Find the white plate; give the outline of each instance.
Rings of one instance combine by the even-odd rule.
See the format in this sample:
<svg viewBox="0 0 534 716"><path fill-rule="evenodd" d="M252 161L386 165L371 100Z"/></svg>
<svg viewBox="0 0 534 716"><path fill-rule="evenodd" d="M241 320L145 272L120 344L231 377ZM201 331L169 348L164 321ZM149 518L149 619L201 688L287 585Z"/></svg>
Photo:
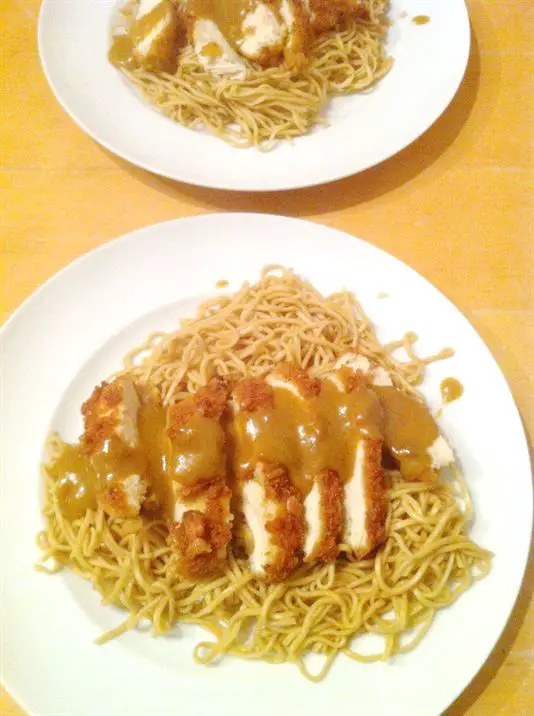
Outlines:
<svg viewBox="0 0 534 716"><path fill-rule="evenodd" d="M232 148L213 136L178 126L143 102L122 76L107 60L110 36L110 22L116 2L109 0L43 0L39 25L39 48L44 71L57 98L67 112L91 137L122 158L160 175L192 184L223 189L254 191L280 190L320 184L359 172L384 160L398 152L426 131L450 103L463 77L469 53L470 31L467 11L463 0L392 0L389 51L395 60L394 68L372 92L336 100L329 110L330 127L319 129L291 144L281 143L270 153ZM417 27L411 20L418 14L430 15L431 22Z"/></svg>
<svg viewBox="0 0 534 716"><path fill-rule="evenodd" d="M247 214L226 214L173 221L139 230L86 255L53 278L21 307L1 332L3 399L1 409L3 473L1 477L0 534L2 577L2 627L3 679L16 698L35 716L141 716L179 713L185 708L189 716L270 716L274 713L330 714L332 710L355 711L370 716L436 716L459 694L484 662L503 629L519 589L527 557L532 519L532 497L528 453L520 419L506 382L483 342L460 312L423 278L394 258L360 240L319 225L281 217ZM119 611L101 605L97 594L76 575L45 576L31 569L38 555L33 538L40 527L38 466L45 436L52 425L70 439L80 432L79 407L94 385L120 365L121 356L153 330L175 328L178 316L191 315L199 300L215 292L214 282L225 278L233 291L245 280L256 280L261 267L273 261L292 267L326 293L346 287L356 292L385 341L413 329L421 336L421 350L429 353L449 344L457 350L455 358L432 366L423 389L430 402L437 407L439 380L452 374L465 385L465 396L445 409L442 424L458 454L473 493L476 515L473 537L496 554L491 575L462 596L457 604L440 614L425 640L414 652L386 664L362 665L340 658L325 682L317 686L305 681L293 665L276 666L228 659L213 669L194 665L190 652L200 633L194 628L180 629L171 637L157 639L136 631L100 648L92 640L119 621ZM390 298L376 297L384 290Z"/></svg>

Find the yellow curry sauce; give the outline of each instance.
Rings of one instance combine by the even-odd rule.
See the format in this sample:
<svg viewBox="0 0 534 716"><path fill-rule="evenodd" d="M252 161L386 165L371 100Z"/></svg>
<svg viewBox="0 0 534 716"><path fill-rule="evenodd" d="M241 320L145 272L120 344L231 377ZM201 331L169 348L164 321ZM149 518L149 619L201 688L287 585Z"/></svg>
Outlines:
<svg viewBox="0 0 534 716"><path fill-rule="evenodd" d="M195 412L169 439L166 428L166 410L161 406L144 399L138 413L139 444L134 449L115 436L106 440L90 455L81 442L76 445L64 444L60 456L46 469L57 484L57 494L62 512L68 520L81 518L89 508L96 509L100 492L107 486L130 475L140 475L148 485L148 497L143 504L143 511L170 520L174 511L173 481L185 486L225 475L227 462L233 477L243 478L259 460L283 464L304 498L311 488L314 475L324 468L336 470L344 484L352 475L358 441L365 437L383 439L385 447L397 462L404 477L408 479L427 479L432 472L432 460L428 450L439 436L439 430L430 412L423 402L394 388L360 385L350 392L339 391L330 381L323 381L318 395L302 400L287 389L273 388L273 404L251 413L235 413L224 424Z"/></svg>
<svg viewBox="0 0 534 716"><path fill-rule="evenodd" d="M92 453L88 452L82 441L75 445L63 443L58 458L46 467L47 473L57 482L57 495L62 513L67 519L72 520L82 517L88 509L96 509L98 505L97 497L99 493L111 484L134 474L142 476L149 485L151 499L145 504L156 516L169 517L172 513L171 487L168 480L168 441L165 434L165 409L149 402L140 406L137 421L139 432L139 445L135 448L130 447L117 436L104 440L97 450Z"/></svg>
<svg viewBox="0 0 534 716"><path fill-rule="evenodd" d="M363 387L350 393L343 393L328 381L324 380L319 395L304 401L289 390L277 388L273 389L273 405L250 413L238 413L232 422L232 431L234 442L233 471L236 476L245 476L258 461L283 464L288 470L292 481L304 497L312 488L314 475L326 468L337 470L342 482L347 482L352 475L357 444L363 436L381 437L382 410L379 400L373 390Z"/></svg>
<svg viewBox="0 0 534 716"><path fill-rule="evenodd" d="M440 385L440 391L444 405L450 403L458 399L462 396L464 391L463 386L457 379L450 377L443 380Z"/></svg>
<svg viewBox="0 0 534 716"><path fill-rule="evenodd" d="M435 421L427 407L423 402L414 397L389 386L373 388L379 396L385 411L384 432L384 441L391 454L399 464L400 470L406 479L420 479L424 477L430 477L432 462L428 449L439 436L439 430Z"/></svg>
<svg viewBox="0 0 534 716"><path fill-rule="evenodd" d="M170 441L171 455L169 470L172 479L185 486L190 486L202 480L220 477L224 477L226 469L225 448L225 434L219 421L204 416L197 412L188 419L186 423L178 428Z"/></svg>

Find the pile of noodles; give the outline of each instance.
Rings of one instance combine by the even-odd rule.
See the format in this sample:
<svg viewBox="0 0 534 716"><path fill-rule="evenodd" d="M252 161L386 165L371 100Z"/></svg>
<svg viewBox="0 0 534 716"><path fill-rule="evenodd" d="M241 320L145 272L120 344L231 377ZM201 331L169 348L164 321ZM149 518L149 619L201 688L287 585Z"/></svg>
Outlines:
<svg viewBox="0 0 534 716"><path fill-rule="evenodd" d="M438 610L453 603L472 583L490 571L491 555L470 540L467 530L471 517L471 502L463 479L457 474L434 485L404 482L396 472L390 472L389 512L387 523L387 541L374 557L356 563L342 556L335 564L305 566L279 585L267 585L249 572L247 562L231 556L225 574L200 583L177 576L166 524L136 519L108 519L100 509L70 523L64 519L58 505L55 482L47 476L47 499L44 509L47 525L37 540L43 552L40 569L56 571L66 566L87 578L102 595L104 603L122 607L130 613L118 628L101 636L103 642L135 627L144 617L152 621L155 634L163 634L179 622L201 625L213 638L197 645L193 656L198 663L207 664L226 654L275 662L294 661L308 678L320 680L339 653L366 662L410 650L422 639ZM281 360L293 360L317 377L331 370L340 354L354 350L389 369L398 388L414 392L428 361L447 356L446 352L425 361L415 356L413 334L398 343L381 346L354 296L345 292L323 298L314 288L287 270L268 266L255 286L244 285L236 294L220 297L201 306L196 319L185 321L174 334L155 334L125 359L125 372L158 393L168 404L203 385L215 374L239 376L265 374ZM358 638L368 633L380 637L382 647L371 655L358 652ZM304 660L310 652L325 656L321 672L311 675ZM400 363L391 353L403 345L409 360ZM60 443L52 440L53 451Z"/></svg>
<svg viewBox="0 0 534 716"><path fill-rule="evenodd" d="M258 146L269 150L277 140L293 138L307 133L315 124L324 123L324 112L329 97L354 93L368 89L389 71L392 61L385 51L387 0L363 0L362 4L368 12L369 20L352 21L343 31L321 35L314 43L310 51L310 63L305 69L295 72L283 66L265 69L250 63L245 79L215 76L200 63L192 48L188 46L181 53L176 73L151 72L140 69L124 72L150 103L174 120L188 127L203 127L233 145L243 147Z"/></svg>

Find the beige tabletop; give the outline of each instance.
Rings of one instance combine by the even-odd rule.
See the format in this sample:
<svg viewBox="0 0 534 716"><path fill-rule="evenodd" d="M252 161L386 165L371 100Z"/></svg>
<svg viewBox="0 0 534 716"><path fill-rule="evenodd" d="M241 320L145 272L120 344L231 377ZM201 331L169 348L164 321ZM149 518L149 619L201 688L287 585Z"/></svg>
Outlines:
<svg viewBox="0 0 534 716"><path fill-rule="evenodd" d="M2 0L0 53L0 320L4 320L34 289L77 256L129 230L171 218L218 211L260 211L310 218L365 238L417 269L458 305L484 338L506 375L520 409L531 444L534 437L534 119L534 0L469 0L473 31L473 46L467 74L458 94L442 118L417 142L386 163L347 180L322 187L283 194L245 195L198 189L164 180L124 163L97 145L72 123L53 98L40 69L36 45L37 0ZM505 632L484 668L448 712L448 716L515 716L534 713L534 609L531 597L534 580L534 566L531 562L520 598ZM15 716L23 713L6 692L0 692L0 716Z"/></svg>

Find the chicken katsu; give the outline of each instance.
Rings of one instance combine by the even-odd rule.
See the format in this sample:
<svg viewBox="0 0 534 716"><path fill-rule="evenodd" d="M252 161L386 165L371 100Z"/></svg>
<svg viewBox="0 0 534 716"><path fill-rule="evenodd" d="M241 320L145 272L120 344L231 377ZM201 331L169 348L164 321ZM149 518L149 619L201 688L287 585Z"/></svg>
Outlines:
<svg viewBox="0 0 534 716"><path fill-rule="evenodd" d="M195 393L167 407L156 405L127 377L98 386L82 408L86 428L78 445L66 447L50 470L58 482L61 506L67 519L75 519L99 505L111 518L158 514L167 523L179 572L191 578L202 579L226 568L229 546L246 555L252 572L270 582L281 581L302 564L335 560L341 552L359 560L371 554L386 539L387 487L382 460L386 452L405 480L436 481L438 470L455 459L425 403L395 387L386 371L363 357L347 353L321 381L295 365L284 362L266 376L232 381L216 378Z"/></svg>
<svg viewBox="0 0 534 716"><path fill-rule="evenodd" d="M231 492L227 484L225 442L226 438L221 422L225 411L228 392L225 382L215 378L209 385L190 397L170 407L167 418L167 435L169 443L169 473L174 500L174 513L170 528L171 535L179 561L179 570L193 578L211 574L225 566L227 548L231 538L232 515L230 509Z"/></svg>
<svg viewBox="0 0 534 716"><path fill-rule="evenodd" d="M176 70L180 51L187 44L191 45L200 63L214 73L246 74L246 60L252 61L263 67L270 67L284 63L295 70L306 64L311 43L314 37L335 29L342 29L351 19L370 19L365 6L356 0L141 0L133 6L129 21L114 37L109 56L111 62L120 67L172 72Z"/></svg>
<svg viewBox="0 0 534 716"><path fill-rule="evenodd" d="M386 0L126 0L114 28L108 59L141 89L150 102L177 121L193 127L201 124L236 145L247 144L246 135L254 131L257 139L248 143L260 143L262 136L275 133L288 138L302 133L315 122L329 95L359 91L371 85L388 71L391 63L384 51ZM276 116L267 109L275 102L277 110Z"/></svg>

